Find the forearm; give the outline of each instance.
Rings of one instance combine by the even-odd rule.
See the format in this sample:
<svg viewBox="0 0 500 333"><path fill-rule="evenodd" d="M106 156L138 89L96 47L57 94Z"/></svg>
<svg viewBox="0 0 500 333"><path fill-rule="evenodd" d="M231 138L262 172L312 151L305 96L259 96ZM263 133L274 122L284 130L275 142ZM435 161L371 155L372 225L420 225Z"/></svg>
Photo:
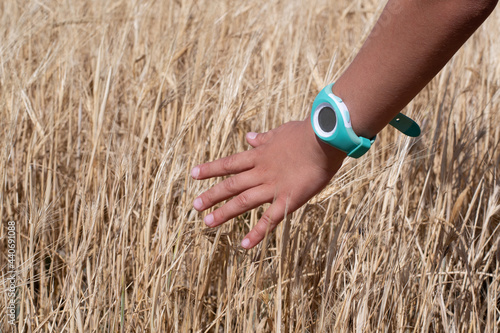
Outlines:
<svg viewBox="0 0 500 333"><path fill-rule="evenodd" d="M368 138L372 137L385 127L392 118L413 99L418 92L434 77L489 15L495 6L497 0L389 0L378 22L357 56L342 76L338 79L333 88L334 93L342 98L350 110L353 129L357 134Z"/></svg>

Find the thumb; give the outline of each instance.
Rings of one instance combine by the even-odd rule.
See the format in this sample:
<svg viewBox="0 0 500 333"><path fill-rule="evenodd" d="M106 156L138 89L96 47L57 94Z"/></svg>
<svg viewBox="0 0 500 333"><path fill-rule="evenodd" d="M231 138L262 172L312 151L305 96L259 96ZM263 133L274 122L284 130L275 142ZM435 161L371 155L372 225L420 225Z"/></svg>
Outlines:
<svg viewBox="0 0 500 333"><path fill-rule="evenodd" d="M270 133L271 132L261 133L250 132L246 134L246 139L249 144L254 148L255 148L263 144L269 139Z"/></svg>

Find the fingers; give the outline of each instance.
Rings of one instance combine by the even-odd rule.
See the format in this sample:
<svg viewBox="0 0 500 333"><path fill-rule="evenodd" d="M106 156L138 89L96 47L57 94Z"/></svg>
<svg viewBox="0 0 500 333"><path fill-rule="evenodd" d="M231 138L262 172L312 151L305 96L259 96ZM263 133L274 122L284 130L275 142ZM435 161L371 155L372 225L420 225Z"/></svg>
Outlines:
<svg viewBox="0 0 500 333"><path fill-rule="evenodd" d="M254 148L255 148L265 143L269 140L272 135L272 130L268 132L263 133L259 133L251 132L247 133L246 138L247 142Z"/></svg>
<svg viewBox="0 0 500 333"><path fill-rule="evenodd" d="M254 153L251 149L247 151L242 152L211 162L199 165L195 167L191 170L191 175L193 178L198 180L222 176L238 173L251 169L254 165ZM264 133L249 132L246 136L247 141L252 147L256 148L269 140L273 132L271 131Z"/></svg>
<svg viewBox="0 0 500 333"><path fill-rule="evenodd" d="M191 176L196 179L205 179L215 177L223 176L233 174L245 171L252 168L254 165L254 154L252 150L238 153L215 161L199 165L193 168L191 172Z"/></svg>
<svg viewBox="0 0 500 333"><path fill-rule="evenodd" d="M215 210L210 214L206 216L204 220L207 225L211 227L215 227L256 207L272 200L272 190L266 185L260 185L262 186L255 187L241 193L219 208Z"/></svg>
<svg viewBox="0 0 500 333"><path fill-rule="evenodd" d="M224 180L196 198L193 203L195 209L201 211L211 207L216 204L233 196L236 196L228 202L205 217L205 223L211 227L215 227L264 203L271 202L276 191L268 185L261 185L258 180L263 178L251 172L244 172L255 167L256 149L247 151L194 167L191 172L192 177L196 179L204 179L235 174L237 175ZM242 243L243 247L249 249L258 244L265 236L267 232L272 231L283 218L286 206L283 200L276 200L266 211L257 224L245 238ZM247 141L254 149L269 141L274 134L273 130L265 133L249 132L246 136Z"/></svg>
<svg viewBox="0 0 500 333"><path fill-rule="evenodd" d="M193 205L196 210L201 211L209 208L218 203L242 192L248 189L256 187L262 184L261 177L251 170L230 177L215 185L210 189L203 193L193 201Z"/></svg>
<svg viewBox="0 0 500 333"><path fill-rule="evenodd" d="M248 249L252 248L264 239L266 232L270 232L283 220L286 208L286 201L277 199L265 212L254 228L246 235L241 244L244 248Z"/></svg>

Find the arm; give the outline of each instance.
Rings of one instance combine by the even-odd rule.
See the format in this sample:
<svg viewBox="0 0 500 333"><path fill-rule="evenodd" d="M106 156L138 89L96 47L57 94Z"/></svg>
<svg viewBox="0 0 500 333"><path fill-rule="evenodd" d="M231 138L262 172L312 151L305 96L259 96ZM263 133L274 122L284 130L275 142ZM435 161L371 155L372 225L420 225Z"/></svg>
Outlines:
<svg viewBox="0 0 500 333"><path fill-rule="evenodd" d="M342 98L350 110L352 125L356 134L366 137L373 137L429 82L488 16L495 7L497 0L389 0L378 22L354 61L334 85L333 92ZM244 248L252 248L263 239L267 231L273 230L283 218L286 212L291 213L299 208L325 187L341 166L346 154L316 139L308 118L303 121L287 123L266 133L247 133L247 140L253 149L193 168L192 175L194 179L204 179L221 176L233 175L208 190L195 199L194 206L198 211L203 211L226 199L233 198L205 218L205 224L214 227L264 203L272 203L255 226L241 243Z"/></svg>
<svg viewBox="0 0 500 333"><path fill-rule="evenodd" d="M489 15L495 7L498 0L390 0L369 37L352 63L333 87L333 93L342 97L350 111L353 128L356 134L371 138L386 126L392 118L412 100L444 66L456 52Z"/></svg>

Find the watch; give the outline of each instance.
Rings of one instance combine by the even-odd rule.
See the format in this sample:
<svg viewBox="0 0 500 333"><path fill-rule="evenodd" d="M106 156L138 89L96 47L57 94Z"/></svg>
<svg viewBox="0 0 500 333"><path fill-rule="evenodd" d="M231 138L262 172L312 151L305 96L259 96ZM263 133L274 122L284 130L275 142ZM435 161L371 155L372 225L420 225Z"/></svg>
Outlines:
<svg viewBox="0 0 500 333"><path fill-rule="evenodd" d="M311 115L311 121L313 129L319 139L336 148L347 153L349 157L357 158L361 157L368 151L375 140L376 136L370 139L359 136L355 134L352 128L349 112L341 98L332 93L333 82L327 86L318 94L313 103ZM412 137L420 136L420 128L418 124L408 117L400 113L391 120L390 124L403 133Z"/></svg>

